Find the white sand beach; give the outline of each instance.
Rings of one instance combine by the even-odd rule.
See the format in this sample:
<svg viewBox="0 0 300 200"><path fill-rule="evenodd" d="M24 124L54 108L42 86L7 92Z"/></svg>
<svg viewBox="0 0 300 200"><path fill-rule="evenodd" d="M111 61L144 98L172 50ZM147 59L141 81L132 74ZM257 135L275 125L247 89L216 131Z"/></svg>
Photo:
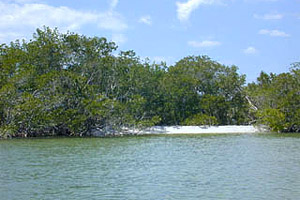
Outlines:
<svg viewBox="0 0 300 200"><path fill-rule="evenodd" d="M269 132L269 130L265 127L261 127L249 125L244 126L236 125L234 126L157 126L151 127L141 130L136 129L132 130L128 130L126 131L127 133L131 132L131 133L139 135L160 134L247 134L256 133Z"/></svg>
<svg viewBox="0 0 300 200"><path fill-rule="evenodd" d="M271 132L267 128L263 126L241 125L233 125L229 126L155 126L142 129L123 128L122 130L116 131L112 129L107 129L105 130L95 129L89 133L90 136L98 137L109 136L136 135L161 135L184 134L247 134L260 133L264 133Z"/></svg>

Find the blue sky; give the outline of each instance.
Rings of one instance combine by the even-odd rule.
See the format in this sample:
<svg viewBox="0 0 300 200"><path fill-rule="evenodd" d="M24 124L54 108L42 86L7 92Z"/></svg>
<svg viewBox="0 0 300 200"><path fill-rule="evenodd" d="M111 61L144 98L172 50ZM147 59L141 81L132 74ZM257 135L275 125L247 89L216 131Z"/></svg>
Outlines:
<svg viewBox="0 0 300 200"><path fill-rule="evenodd" d="M91 36L106 37L117 42L120 50L134 50L141 58L149 57L153 62L166 61L169 66L184 57L190 55L206 55L219 62L226 65L238 65L240 74L246 74L248 82L254 81L261 71L279 73L287 71L291 63L300 61L300 0L146 0L43 0L0 0L0 43L6 43L12 40L24 38L29 39L36 28L46 25L52 28L58 27L61 32L68 30Z"/></svg>

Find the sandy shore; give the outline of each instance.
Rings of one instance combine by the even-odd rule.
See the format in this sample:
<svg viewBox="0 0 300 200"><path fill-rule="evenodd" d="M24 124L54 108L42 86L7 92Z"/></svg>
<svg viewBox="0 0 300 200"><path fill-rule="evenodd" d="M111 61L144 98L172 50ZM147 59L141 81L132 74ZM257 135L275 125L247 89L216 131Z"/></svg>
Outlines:
<svg viewBox="0 0 300 200"><path fill-rule="evenodd" d="M138 129L124 128L118 131L114 131L113 129L109 129L105 130L97 129L92 130L89 134L90 136L101 137L110 136L133 135L163 135L170 134L168 135L175 134L247 134L258 133L269 132L269 130L262 126L254 126L250 125L248 126L155 126L143 129Z"/></svg>
<svg viewBox="0 0 300 200"><path fill-rule="evenodd" d="M266 128L253 126L249 125L251 126L156 126L144 129L145 130L127 130L126 132L135 134L139 135L158 134L243 134L267 132L269 131Z"/></svg>

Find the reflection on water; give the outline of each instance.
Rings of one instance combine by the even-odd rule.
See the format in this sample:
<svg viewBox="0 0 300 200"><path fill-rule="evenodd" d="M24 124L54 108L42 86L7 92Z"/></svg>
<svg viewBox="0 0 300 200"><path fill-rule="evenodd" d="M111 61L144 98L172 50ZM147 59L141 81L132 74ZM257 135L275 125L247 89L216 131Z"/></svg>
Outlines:
<svg viewBox="0 0 300 200"><path fill-rule="evenodd" d="M271 135L182 135L180 136L165 136L110 138L83 138L35 139L21 139L0 141L0 199L120 199L143 199L147 200L172 199L188 200L199 199L247 199L251 200L258 199L278 200L287 199L300 199L300 137L296 135L281 136Z"/></svg>

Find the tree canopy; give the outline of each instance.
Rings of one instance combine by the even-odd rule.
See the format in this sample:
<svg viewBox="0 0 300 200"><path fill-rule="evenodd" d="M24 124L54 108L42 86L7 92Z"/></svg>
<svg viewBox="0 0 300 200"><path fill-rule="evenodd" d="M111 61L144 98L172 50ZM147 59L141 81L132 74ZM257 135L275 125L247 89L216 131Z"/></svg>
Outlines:
<svg viewBox="0 0 300 200"><path fill-rule="evenodd" d="M164 63L151 63L147 60L143 61L132 51L122 51L116 56L117 45L113 42L109 42L106 38L89 37L70 32L62 34L56 29L45 28L38 29L30 41L17 41L0 45L0 137L60 135L79 136L89 135L91 130L108 128L116 129L120 127L140 127L158 125L233 125L248 124L255 119L259 123L267 124L276 131L299 131L300 123L300 85L300 77L299 62L294 65L290 72L277 75L263 73L258 77L257 82L245 86L245 75L239 75L237 66L226 66L216 62L205 56L188 56L176 62L174 66L168 66ZM258 110L252 109L253 105Z"/></svg>
<svg viewBox="0 0 300 200"><path fill-rule="evenodd" d="M288 73L282 73L277 75L272 73L271 74L267 74L263 72L260 75L257 79L257 83L252 83L247 86L246 90L252 100L252 102L256 105L257 109L255 113L257 119L259 123L265 124L275 131L282 132L300 132L300 71L299 64L296 62Z"/></svg>

